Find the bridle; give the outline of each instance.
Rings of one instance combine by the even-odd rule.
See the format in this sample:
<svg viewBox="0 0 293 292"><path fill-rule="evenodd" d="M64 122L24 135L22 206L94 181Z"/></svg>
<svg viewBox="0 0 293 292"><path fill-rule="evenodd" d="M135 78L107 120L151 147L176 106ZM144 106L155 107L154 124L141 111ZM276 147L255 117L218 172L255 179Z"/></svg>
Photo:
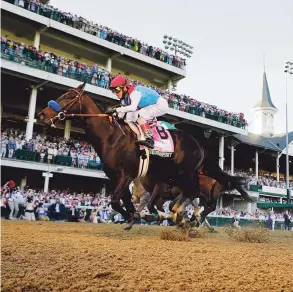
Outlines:
<svg viewBox="0 0 293 292"><path fill-rule="evenodd" d="M84 92L84 90L79 91L74 88L72 88L67 92L60 97L65 96L65 100L66 99L68 94L72 91L76 93L76 97L75 97L65 105L61 106L60 104L55 101L51 101L54 103L59 107L57 108L49 105L50 108L54 110L57 114L56 116L50 119L51 125L51 127L56 127L55 124L66 119L68 117L108 117L111 124L113 119L111 115L100 113L102 114L83 114L81 113L82 109L82 99ZM80 113L78 114L67 114L67 113L72 106L76 104L77 102L79 105Z"/></svg>

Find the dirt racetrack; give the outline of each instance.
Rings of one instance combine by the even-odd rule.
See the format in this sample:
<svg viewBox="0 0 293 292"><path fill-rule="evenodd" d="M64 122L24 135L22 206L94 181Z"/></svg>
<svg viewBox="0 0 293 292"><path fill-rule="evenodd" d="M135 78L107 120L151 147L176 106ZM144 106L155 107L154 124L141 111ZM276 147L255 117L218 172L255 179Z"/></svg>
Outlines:
<svg viewBox="0 0 293 292"><path fill-rule="evenodd" d="M208 234L206 238L194 238L189 242L178 242L161 240L159 235L163 227L136 226L129 232L124 231L122 225L106 225L98 224L8 221L2 219L2 291L136 291L235 291L239 292L262 291L268 292L277 291L293 291L293 237L290 232L278 231L271 234L271 242L263 244L243 243L236 242L221 230L214 234Z"/></svg>

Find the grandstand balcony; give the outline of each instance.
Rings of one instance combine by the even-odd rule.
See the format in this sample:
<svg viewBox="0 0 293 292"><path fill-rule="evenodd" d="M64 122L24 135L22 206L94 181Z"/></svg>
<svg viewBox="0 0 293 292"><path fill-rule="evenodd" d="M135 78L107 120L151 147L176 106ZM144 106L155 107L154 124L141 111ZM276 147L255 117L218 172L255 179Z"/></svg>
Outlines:
<svg viewBox="0 0 293 292"><path fill-rule="evenodd" d="M58 164L58 158L54 160L55 164L41 163L29 160L29 154L25 157L22 158L27 160L12 159L8 159L2 158L1 163L1 167L6 167L20 169L32 170L52 173L59 174L90 177L95 178L104 179L109 180L105 174L102 170L98 170L95 168L90 169L90 168L85 169L83 168L76 168L66 165ZM31 151L31 155L30 156L35 155L35 152ZM70 159L72 158L64 156L63 159L65 158ZM59 158L60 163L62 158ZM26 150L20 150L24 152Z"/></svg>
<svg viewBox="0 0 293 292"><path fill-rule="evenodd" d="M39 84L45 84L42 88L46 88L46 91L50 91L47 101L38 97L37 108L40 103L41 105L39 108L45 107L48 100L57 98L62 92L56 89L66 90L69 88L76 87L80 84L79 80L74 79L69 76L62 76L45 71L27 62L25 66L21 64L8 59L2 59L1 65L2 73L2 78L6 78L6 87L8 91L4 90L3 95L3 103L7 105L5 94L8 94L9 88L12 84L11 90L15 90L13 84L16 82L21 82L20 79L27 80L24 83L26 87L31 87L36 86ZM204 114L186 112L173 108L169 108L168 113L166 117L171 121L177 124L180 123L185 123L205 128L208 128L215 131L230 135L236 134L247 135L247 129L245 129L236 123L225 121L227 122L220 121L220 117L209 117ZM112 104L117 102L117 98L110 92L112 91L90 84L86 84L86 91L90 93L93 98L100 100L107 104ZM21 98L19 101L12 104L14 106L22 104L22 107L27 107L29 100L25 103L22 103ZM39 91L38 94L43 95Z"/></svg>
<svg viewBox="0 0 293 292"><path fill-rule="evenodd" d="M113 74L123 74L134 80L139 80L157 87L166 88L171 84L178 81L186 76L185 69L168 64L164 62L111 42L70 26L33 12L11 4L6 1L1 1L2 35L6 35L10 38L38 48L40 46L43 51L51 52L60 55L86 63L91 64L97 64L106 68Z"/></svg>
<svg viewBox="0 0 293 292"><path fill-rule="evenodd" d="M139 81L159 89L170 89L173 83L185 77L185 69L180 68L142 54L60 22L35 12L13 5L14 1L1 1L1 6L2 25L1 29L2 35L13 41L30 45L45 52L51 53L63 58L91 66L95 64L105 68L112 76L118 73L125 75L130 79ZM20 58L11 58L2 53L2 59L1 66L3 75L17 76L29 81L31 87L46 83L45 87L65 90L70 87L77 87L82 80L71 74L64 76L46 69L44 65L38 66L32 62L24 60L25 66L16 63L21 63ZM179 100L169 99L169 111L167 117L172 122L178 124L187 123L219 132L225 135L241 134L248 135L244 124L231 118L198 110L194 107L190 106L189 110L182 109ZM110 91L100 87L91 85L87 79L86 91L91 92L93 98L99 99L106 103L113 104L117 99ZM58 97L57 91L53 90L50 99ZM38 97L37 107L40 101ZM47 104L42 101L42 105Z"/></svg>

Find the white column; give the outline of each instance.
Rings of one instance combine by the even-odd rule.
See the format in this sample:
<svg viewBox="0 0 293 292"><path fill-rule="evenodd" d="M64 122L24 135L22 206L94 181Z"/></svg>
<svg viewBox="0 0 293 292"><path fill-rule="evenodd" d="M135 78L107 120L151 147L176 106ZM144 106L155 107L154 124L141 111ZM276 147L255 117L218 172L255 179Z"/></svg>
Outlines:
<svg viewBox="0 0 293 292"><path fill-rule="evenodd" d="M103 185L101 189L101 196L104 197L106 196L106 185Z"/></svg>
<svg viewBox="0 0 293 292"><path fill-rule="evenodd" d="M276 168L277 178L277 182L279 182L279 154L278 152L276 159Z"/></svg>
<svg viewBox="0 0 293 292"><path fill-rule="evenodd" d="M168 91L171 92L173 87L173 83L171 79L168 80L167 88L168 86Z"/></svg>
<svg viewBox="0 0 293 292"><path fill-rule="evenodd" d="M255 175L257 180L258 178L258 173L259 173L258 169L259 165L258 158L258 151L256 151L255 154Z"/></svg>
<svg viewBox="0 0 293 292"><path fill-rule="evenodd" d="M235 150L233 145L231 145L231 175L234 175L234 152Z"/></svg>
<svg viewBox="0 0 293 292"><path fill-rule="evenodd" d="M28 116L27 124L26 129L26 139L28 140L32 138L34 122L35 122L34 116L35 117L36 106L37 94L37 88L33 87L32 89L29 103Z"/></svg>
<svg viewBox="0 0 293 292"><path fill-rule="evenodd" d="M66 120L65 122L64 137L64 138L68 140L69 138L70 140L71 125L71 120Z"/></svg>
<svg viewBox="0 0 293 292"><path fill-rule="evenodd" d="M221 136L219 139L219 165L223 170L224 166L224 136Z"/></svg>
<svg viewBox="0 0 293 292"><path fill-rule="evenodd" d="M21 179L20 183L20 187L21 191L23 191L27 183L27 177L25 176Z"/></svg>
<svg viewBox="0 0 293 292"><path fill-rule="evenodd" d="M219 198L219 207L220 209L223 208L223 199L222 194Z"/></svg>
<svg viewBox="0 0 293 292"><path fill-rule="evenodd" d="M36 31L34 38L34 47L38 50L39 50L40 44L40 32L38 31Z"/></svg>
<svg viewBox="0 0 293 292"><path fill-rule="evenodd" d="M111 73L112 69L112 58L108 57L107 59L106 66L106 70Z"/></svg>
<svg viewBox="0 0 293 292"><path fill-rule="evenodd" d="M252 205L249 201L247 204L247 212L251 213L252 209Z"/></svg>
<svg viewBox="0 0 293 292"><path fill-rule="evenodd" d="M49 179L53 177L53 174L49 172L43 172L42 174L44 178L45 176L44 188L44 192L46 192L47 194L49 187Z"/></svg>
<svg viewBox="0 0 293 292"><path fill-rule="evenodd" d="M280 197L280 204L284 203L282 201L282 197Z"/></svg>

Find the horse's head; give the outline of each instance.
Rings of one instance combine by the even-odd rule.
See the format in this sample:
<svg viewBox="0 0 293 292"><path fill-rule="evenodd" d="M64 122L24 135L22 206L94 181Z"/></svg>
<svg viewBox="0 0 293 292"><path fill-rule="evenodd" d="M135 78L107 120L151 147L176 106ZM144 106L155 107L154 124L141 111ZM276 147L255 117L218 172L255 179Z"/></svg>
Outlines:
<svg viewBox="0 0 293 292"><path fill-rule="evenodd" d="M41 122L48 125L55 126L55 122L65 119L65 114L73 114L80 113L82 108L81 101L82 96L84 92L84 88L86 84L85 82L78 87L69 89L66 93L59 97L56 101L50 100L47 107L38 114L38 116Z"/></svg>

